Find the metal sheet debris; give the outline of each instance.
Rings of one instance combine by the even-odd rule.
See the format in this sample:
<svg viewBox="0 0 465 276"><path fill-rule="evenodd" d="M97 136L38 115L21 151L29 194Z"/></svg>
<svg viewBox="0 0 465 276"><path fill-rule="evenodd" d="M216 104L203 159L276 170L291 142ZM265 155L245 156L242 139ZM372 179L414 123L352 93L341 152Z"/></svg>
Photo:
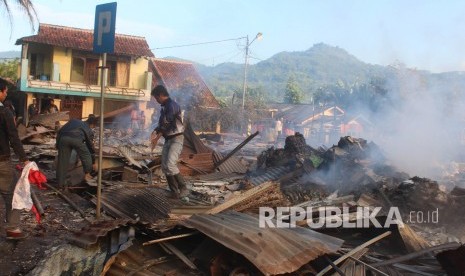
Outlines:
<svg viewBox="0 0 465 276"><path fill-rule="evenodd" d="M337 251L341 246L343 241L339 239L316 232L312 230L299 227L286 229L282 228L259 228L259 222L258 218L242 213L232 211L229 212L211 215L195 215L180 224L190 228L194 228L227 247L241 254L251 262L266 275L272 275L286 273L290 273L297 270L303 265L315 259L319 256Z"/></svg>

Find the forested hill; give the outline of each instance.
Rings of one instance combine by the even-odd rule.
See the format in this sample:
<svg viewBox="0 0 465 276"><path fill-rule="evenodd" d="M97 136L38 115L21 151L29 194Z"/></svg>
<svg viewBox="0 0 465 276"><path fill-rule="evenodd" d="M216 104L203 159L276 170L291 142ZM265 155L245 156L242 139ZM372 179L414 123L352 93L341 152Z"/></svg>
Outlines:
<svg viewBox="0 0 465 276"><path fill-rule="evenodd" d="M361 61L343 49L320 43L315 45L306 51L294 52L282 52L275 55L268 59L253 65L249 65L248 72L248 85L250 89L261 87L275 100L279 101L282 97L288 80L293 77L304 93L309 94L313 93L320 87L341 83L349 84L369 82L371 78L384 74L385 67L377 65L368 64ZM244 71L243 64L224 63L213 67L198 65L198 70L205 80L207 84L218 96L225 96L235 90L241 91Z"/></svg>

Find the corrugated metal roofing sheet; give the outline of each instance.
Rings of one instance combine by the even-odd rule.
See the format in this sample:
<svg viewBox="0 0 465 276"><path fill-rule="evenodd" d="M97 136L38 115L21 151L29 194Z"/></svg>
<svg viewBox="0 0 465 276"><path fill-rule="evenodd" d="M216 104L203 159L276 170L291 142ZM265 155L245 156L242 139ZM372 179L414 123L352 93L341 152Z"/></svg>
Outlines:
<svg viewBox="0 0 465 276"><path fill-rule="evenodd" d="M196 176L192 178L197 180L204 181L217 181L221 180L227 182L231 182L239 179L243 179L244 175L243 174L231 173L226 173L219 171L208 174L202 175L196 175Z"/></svg>
<svg viewBox="0 0 465 276"><path fill-rule="evenodd" d="M195 271L186 266L180 259L173 255L169 255L158 246L142 246L141 241L136 240L133 245L117 254L107 261L103 275L112 276L129 276L127 275L142 276L169 275L198 275L198 272Z"/></svg>
<svg viewBox="0 0 465 276"><path fill-rule="evenodd" d="M180 223L187 227L196 229L227 247L241 254L254 264L258 269L266 275L270 275L288 273L295 271L305 264L321 255L337 251L341 246L344 241L339 239L304 228L300 227L286 229L282 228L259 228L259 219L249 215L233 211L211 215L206 215L202 214L193 216L189 219Z"/></svg>
<svg viewBox="0 0 465 276"><path fill-rule="evenodd" d="M256 186L266 182L268 181L272 181L277 180L286 174L290 172L291 172L291 168L287 166L283 166L279 167L275 167L266 169L266 171L257 176L251 176L249 180L252 184Z"/></svg>
<svg viewBox="0 0 465 276"><path fill-rule="evenodd" d="M102 204L105 210L116 217L131 219L138 219L142 222L152 223L161 218L167 218L170 210L170 205L168 199L160 192L155 188L146 188L142 189L119 189L102 192Z"/></svg>
<svg viewBox="0 0 465 276"><path fill-rule="evenodd" d="M237 157L233 156L230 157L230 158L221 164L218 168L219 171L226 173L240 173L245 174L247 171L247 167L243 164L241 163ZM218 163L224 158L221 153L215 152L213 154L213 159L216 165Z"/></svg>
<svg viewBox="0 0 465 276"><path fill-rule="evenodd" d="M134 225L138 222L132 220L126 219L118 219L116 220L98 221L83 228L78 232L75 233L68 239L70 243L79 246L83 248L88 248L93 245L97 243L98 239L107 235L111 231L122 227ZM127 239L131 234L126 230L121 231L127 233Z"/></svg>
<svg viewBox="0 0 465 276"><path fill-rule="evenodd" d="M186 127L184 133L184 142L183 149L181 153L181 159L186 162L194 168L198 168L208 173L213 172L214 165L218 163L224 157L219 153L214 151L214 150L203 144L199 137L195 133L190 125L191 124L186 123ZM241 163L235 156L232 156L222 164L219 166L218 170L224 173L240 173L244 174L247 170L246 166ZM208 160L204 158L204 161L208 161L203 164L196 158L190 161L188 159L189 155L195 156L195 154L208 154ZM179 168L185 170L184 172L187 174L193 175L181 165L178 165ZM197 157L201 157L200 155Z"/></svg>

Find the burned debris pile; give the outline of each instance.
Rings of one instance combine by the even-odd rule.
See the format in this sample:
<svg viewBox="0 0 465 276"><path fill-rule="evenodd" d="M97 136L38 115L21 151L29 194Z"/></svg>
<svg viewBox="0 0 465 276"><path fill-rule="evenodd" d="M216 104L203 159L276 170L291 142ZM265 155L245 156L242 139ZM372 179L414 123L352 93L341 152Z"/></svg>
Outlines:
<svg viewBox="0 0 465 276"><path fill-rule="evenodd" d="M215 135L203 135L201 139L191 128L186 127L184 146L178 166L187 179L191 192L188 203L168 197L166 180L161 171L160 147L150 151L149 133L110 129L104 129L102 181L102 207L104 220L94 220L96 200L95 183L82 182L82 170L78 160L70 162L70 190L63 193L77 203L75 207L65 204L55 207L60 200L53 190L36 191L45 208L40 226L36 225L31 214L23 214L34 235L24 242L39 243L41 238L58 239L67 236L72 248L89 251L99 245L101 249L94 260L70 260L63 271L79 270L83 274L98 271L105 275L276 275L400 275L460 275L463 264L455 260L464 257L465 221L451 214L459 214L465 203L464 188L457 187L451 192L435 181L403 173L386 159L377 145L360 138L342 137L336 146L314 148L308 145L300 132L285 138L283 149L274 146L263 149L255 134L238 141ZM30 156L48 176L50 186L54 184L55 127L35 125L23 130L21 137ZM41 252L34 257L43 261L23 265L20 272L46 276L46 266L55 260ZM54 242L42 250L66 250L64 246ZM225 152L221 147L229 143L229 150Z"/></svg>

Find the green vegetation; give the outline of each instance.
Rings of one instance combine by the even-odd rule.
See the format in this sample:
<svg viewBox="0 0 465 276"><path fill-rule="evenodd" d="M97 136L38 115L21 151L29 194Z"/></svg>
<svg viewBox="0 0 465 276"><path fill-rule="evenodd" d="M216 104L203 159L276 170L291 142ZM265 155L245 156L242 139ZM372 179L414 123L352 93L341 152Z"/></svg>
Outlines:
<svg viewBox="0 0 465 276"><path fill-rule="evenodd" d="M436 92L452 104L457 104L457 100L464 98L462 87L465 87L465 75L461 72L452 72L437 74L415 69L410 69L399 63L387 66L383 66L364 63L340 48L320 43L305 51L299 52L281 52L268 59L253 65L249 65L248 84L248 94L252 95L252 91L258 88L261 92L259 98L266 103L274 102L285 103L313 103L320 106L330 106L336 104L346 110L355 109L361 107L372 110L378 110L392 106L399 105L402 96L419 89L423 91ZM241 102L244 66L240 64L225 63L212 67L197 65L198 70L215 96L227 105L236 104Z"/></svg>
<svg viewBox="0 0 465 276"><path fill-rule="evenodd" d="M290 76L287 83L285 92L284 97L284 103L291 104L298 104L302 103L303 93L301 89L293 76Z"/></svg>
<svg viewBox="0 0 465 276"><path fill-rule="evenodd" d="M9 59L2 61L0 59L0 77L7 78L12 79L10 80L16 81L17 79L17 74L19 62L19 59Z"/></svg>

